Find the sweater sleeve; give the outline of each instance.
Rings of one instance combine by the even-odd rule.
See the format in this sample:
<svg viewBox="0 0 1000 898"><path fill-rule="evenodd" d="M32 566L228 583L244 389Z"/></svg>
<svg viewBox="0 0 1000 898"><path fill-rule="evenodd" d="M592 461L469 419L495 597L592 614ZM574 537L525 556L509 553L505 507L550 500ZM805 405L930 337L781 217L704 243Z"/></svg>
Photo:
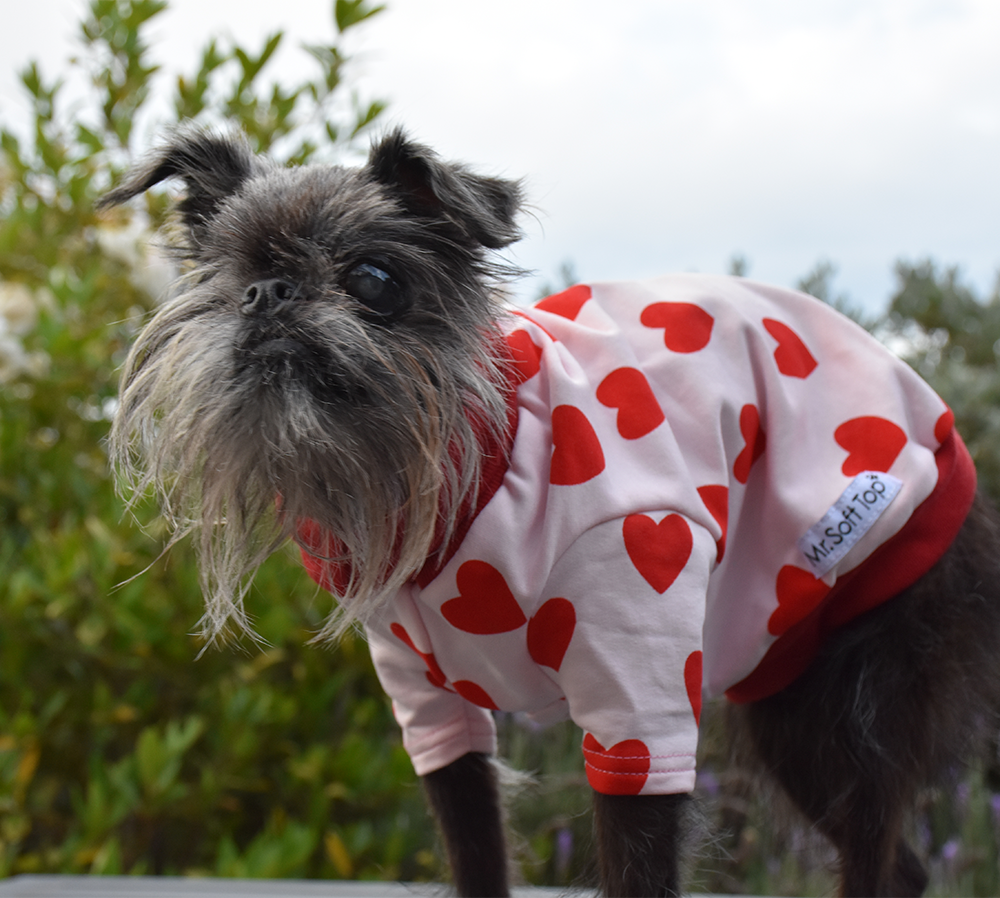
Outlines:
<svg viewBox="0 0 1000 898"><path fill-rule="evenodd" d="M709 532L681 514L652 512L604 522L583 533L553 568L545 593L567 603L562 616L573 616L572 636L555 674L567 699L571 718L584 730L583 749L588 780L595 790L607 794L666 794L688 792L693 788L701 702L702 638L708 578L717 557L717 542ZM544 641L541 634L535 634L536 646Z"/></svg>
<svg viewBox="0 0 1000 898"><path fill-rule="evenodd" d="M381 684L392 700L393 713L402 730L403 743L419 776L441 768L471 751L492 754L496 752L496 731L491 712L458 693L456 686L448 681L431 651L427 635L407 596L401 595L395 603L392 616L381 617L369 623L366 628L372 658Z"/></svg>

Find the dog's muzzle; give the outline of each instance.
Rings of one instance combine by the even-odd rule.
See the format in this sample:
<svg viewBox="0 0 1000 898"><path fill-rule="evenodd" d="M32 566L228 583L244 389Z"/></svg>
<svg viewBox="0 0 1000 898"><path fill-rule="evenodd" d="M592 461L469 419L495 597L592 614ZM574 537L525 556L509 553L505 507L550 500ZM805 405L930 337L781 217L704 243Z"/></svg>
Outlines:
<svg viewBox="0 0 1000 898"><path fill-rule="evenodd" d="M319 340L301 319L301 310L296 311L296 304L304 299L300 285L281 278L258 280L248 286L241 297L239 311L245 323L244 332L236 347L236 369L240 376L248 377L265 387L277 388L294 381L301 383L324 405L333 401L351 406L363 405L369 401L369 391L356 373L352 375L348 365Z"/></svg>

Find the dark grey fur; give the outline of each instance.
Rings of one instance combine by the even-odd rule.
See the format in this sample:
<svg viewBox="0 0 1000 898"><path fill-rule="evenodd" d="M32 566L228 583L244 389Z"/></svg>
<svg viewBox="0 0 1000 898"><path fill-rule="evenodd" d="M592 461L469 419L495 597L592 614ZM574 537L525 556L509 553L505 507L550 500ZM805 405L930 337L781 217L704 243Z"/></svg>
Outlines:
<svg viewBox="0 0 1000 898"><path fill-rule="evenodd" d="M503 309L497 285L500 274L486 253L518 239L519 185L448 164L396 131L375 146L365 167L309 166L290 170L254 156L240 140L182 129L128 175L103 204L122 203L170 177L184 182L175 249L188 270L178 294L161 308L139 337L126 364L111 443L115 462L137 495L154 488L178 537L199 530L207 605L205 632L216 637L230 623L249 630L241 599L253 570L308 517L337 535L354 575L342 588L340 612L319 636L333 636L366 617L421 567L429 550L455 527L478 482L483 446L506 428L504 374L495 352ZM780 694L733 712L740 740L840 852L844 895L920 894L927 874L901 834L918 791L952 772L997 727L1000 677L1000 525L993 510L980 498L951 549L920 583L837 633L804 676ZM684 827L685 796L595 796L595 829L602 890L609 895L673 894L679 889L678 846ZM472 753L424 778L428 795L443 832L457 888L464 895L507 894L506 861L496 773L488 758Z"/></svg>

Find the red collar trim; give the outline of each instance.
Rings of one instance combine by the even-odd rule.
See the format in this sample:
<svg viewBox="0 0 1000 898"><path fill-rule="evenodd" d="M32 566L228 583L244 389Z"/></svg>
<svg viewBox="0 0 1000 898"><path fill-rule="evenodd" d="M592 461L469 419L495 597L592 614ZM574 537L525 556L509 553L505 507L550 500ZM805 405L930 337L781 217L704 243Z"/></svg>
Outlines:
<svg viewBox="0 0 1000 898"><path fill-rule="evenodd" d="M447 546L441 546L442 536L438 536L425 564L413 579L422 590L439 574L454 556L476 518L498 491L507 472L518 423L518 408L516 402L516 389L521 380L519 372L508 364L508 379L504 390L507 404L507 422L502 439L498 439L479 422L473 422L482 454L480 483L473 502L467 501L467 508L463 508L457 525ZM505 353L510 352L504 340Z"/></svg>
<svg viewBox="0 0 1000 898"><path fill-rule="evenodd" d="M528 345L507 338L498 341L506 382L503 387L507 408L507 421L503 434L498 438L480 421L472 421L482 456L479 487L474 502L467 498L447 547L443 545L444 538L443 527L440 527L424 565L413 578L421 588L426 587L452 559L478 515L498 491L506 474L518 424L517 387L537 372L539 349L528 339ZM295 537L300 547L303 562L311 578L328 591L341 595L350 579L348 562L332 560L343 555L344 549L335 537L310 520L300 520Z"/></svg>

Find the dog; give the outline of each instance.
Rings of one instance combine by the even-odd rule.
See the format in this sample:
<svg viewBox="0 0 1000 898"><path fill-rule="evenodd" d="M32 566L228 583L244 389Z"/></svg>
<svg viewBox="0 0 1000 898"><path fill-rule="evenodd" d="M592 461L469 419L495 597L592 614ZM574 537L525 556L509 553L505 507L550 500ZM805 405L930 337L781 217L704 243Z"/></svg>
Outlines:
<svg viewBox="0 0 1000 898"><path fill-rule="evenodd" d="M523 187L444 160L397 129L376 142L365 165L284 167L253 153L240 137L182 128L126 174L101 205L120 205L167 179L184 183L171 242L187 274L137 337L126 363L110 443L113 462L135 496L155 490L177 539L195 532L206 599L205 636L252 629L242 601L254 569L280 545L294 539L311 576L339 599L320 640L363 624L377 669L440 827L457 891L463 895L508 895L507 861L496 769L492 710L524 711L541 721L570 717L582 728L601 890L607 895L676 895L703 695L727 695L740 741L838 851L844 895L918 895L928 876L902 833L920 791L950 775L995 730L1000 678L1000 522L976 488L975 469L943 400L859 327L815 299L742 279L686 274L640 282L579 285L522 310L508 304L502 285L516 273L494 253L518 240Z"/></svg>

